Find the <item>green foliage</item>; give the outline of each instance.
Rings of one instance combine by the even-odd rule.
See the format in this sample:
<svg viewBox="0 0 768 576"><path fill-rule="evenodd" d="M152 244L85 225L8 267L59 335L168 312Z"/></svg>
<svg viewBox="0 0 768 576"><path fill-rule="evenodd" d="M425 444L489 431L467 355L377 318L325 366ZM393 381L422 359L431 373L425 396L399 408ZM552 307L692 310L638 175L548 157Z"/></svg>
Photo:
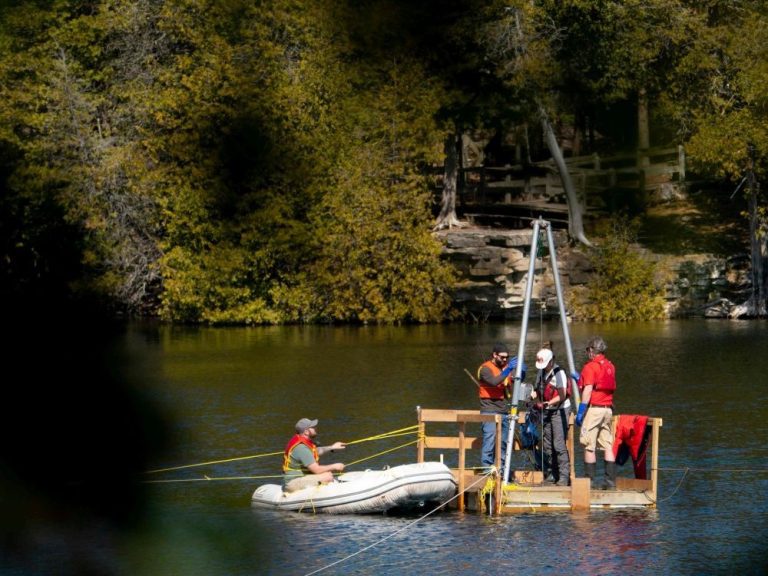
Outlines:
<svg viewBox="0 0 768 576"><path fill-rule="evenodd" d="M539 101L553 118L583 130L587 123L605 135L617 130L612 122L601 120L601 115L611 118L610 110L618 103L634 103L642 90L654 97L668 85L677 61L686 53L700 21L682 0L545 0L534 2L515 0L489 3L487 23L479 29L485 40L490 59L497 65L493 73L504 81L509 92L506 103L514 102L514 107L531 121L536 120L540 108L533 103Z"/></svg>
<svg viewBox="0 0 768 576"><path fill-rule="evenodd" d="M665 305L662 288L656 283L654 263L645 258L634 243L638 222L631 223L621 217L610 222L610 229L602 236L591 254L594 270L592 278L585 290L574 290L570 296L569 306L575 319L606 322L659 319L665 317Z"/></svg>
<svg viewBox="0 0 768 576"><path fill-rule="evenodd" d="M180 247L176 247L164 257L164 317L170 320L184 322L204 322L212 324L259 324L278 323L281 318L259 294L258 285L250 275L245 252L236 247L218 247L201 255L192 253Z"/></svg>
<svg viewBox="0 0 768 576"><path fill-rule="evenodd" d="M429 231L431 195L420 167L437 160L443 135L433 122L440 101L438 88L430 82L416 62L404 58L395 64L379 65L375 62L359 80L367 88L355 90L342 106L349 130L342 155L334 167L321 199L311 212L314 234L310 249L316 257L307 270L306 278L311 287L300 316L330 320L389 323L407 321L426 322L443 320L450 306L448 291L452 278L450 268L439 259L440 247Z"/></svg>
<svg viewBox="0 0 768 576"><path fill-rule="evenodd" d="M754 167L759 177L765 177L768 171L768 48L763 40L768 32L768 16L762 3L744 2L738 9L726 3L703 11L702 18L707 24L702 30L688 57L681 61L678 70L678 78L671 95L677 105L674 109L684 134L689 140L687 151L695 167L700 171L739 181L750 162L750 145L755 148L757 162Z"/></svg>
<svg viewBox="0 0 768 576"><path fill-rule="evenodd" d="M432 199L423 168L440 162L446 129L478 122L532 121L541 104L566 119L633 96L640 88L675 93L664 102L692 138L690 149L699 165L736 179L746 167L748 143L755 147L758 175L765 174L768 155L766 18L759 2L685 2L681 0L457 2L405 3L387 0L375 3L293 0L257 3L240 0L115 0L31 2L0 8L0 177L3 188L2 276L19 287L52 276L72 290L99 296L128 311L156 313L171 321L225 323L438 321L449 315L451 275L430 232ZM598 260L603 283L593 287L594 294L651 284L638 265L623 271L609 263L635 254L606 243ZM612 318L654 315L652 304L636 310L605 313Z"/></svg>

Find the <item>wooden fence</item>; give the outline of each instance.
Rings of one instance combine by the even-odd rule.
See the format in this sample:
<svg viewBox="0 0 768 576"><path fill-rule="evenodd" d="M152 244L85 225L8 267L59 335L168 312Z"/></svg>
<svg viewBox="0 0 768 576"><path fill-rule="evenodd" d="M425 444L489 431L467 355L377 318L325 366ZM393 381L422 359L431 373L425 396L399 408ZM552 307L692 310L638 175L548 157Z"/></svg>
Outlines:
<svg viewBox="0 0 768 576"><path fill-rule="evenodd" d="M630 192L645 194L652 193L667 185L682 185L685 181L685 154L682 146L641 150L636 153L610 156L592 155L566 158L566 163L580 202L585 211L600 210L611 204L611 194L621 195ZM525 167L520 165L497 167L484 166L461 169L458 187L458 204L462 212L471 217L473 211L495 211L500 214L505 213L499 208L507 205L529 209L532 213L538 210L549 213L550 218L561 213L566 222L568 213L566 197L559 173L553 161L547 160Z"/></svg>

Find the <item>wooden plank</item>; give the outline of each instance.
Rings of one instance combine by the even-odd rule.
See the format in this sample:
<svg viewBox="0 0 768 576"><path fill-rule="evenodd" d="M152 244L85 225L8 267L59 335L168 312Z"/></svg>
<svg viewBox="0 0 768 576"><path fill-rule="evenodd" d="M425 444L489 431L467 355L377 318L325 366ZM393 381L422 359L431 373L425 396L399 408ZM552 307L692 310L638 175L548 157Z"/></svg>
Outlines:
<svg viewBox="0 0 768 576"><path fill-rule="evenodd" d="M427 436L424 438L425 448L430 449L459 449L459 441L458 437ZM465 438L465 445L471 449L478 449L482 448L482 438L469 436Z"/></svg>
<svg viewBox="0 0 768 576"><path fill-rule="evenodd" d="M652 429L651 440L652 444L651 461L651 493L654 503L654 507L657 500L658 480L658 466L659 444L659 430L662 424L662 420L659 418L653 418L651 423Z"/></svg>
<svg viewBox="0 0 768 576"><path fill-rule="evenodd" d="M648 479L640 479L624 477L616 477L616 487L620 490L652 490L652 481Z"/></svg>
<svg viewBox="0 0 768 576"><path fill-rule="evenodd" d="M421 416L423 422L457 422L457 415L462 414L478 414L479 410L458 410L436 409L421 409Z"/></svg>
<svg viewBox="0 0 768 576"><path fill-rule="evenodd" d="M522 506L532 509L540 509L543 507L557 507L561 510L567 510L571 508L571 487L558 487L554 486L540 487L514 486L516 485L509 485L505 487L504 496L504 505L505 511L511 508L518 508Z"/></svg>
<svg viewBox="0 0 768 576"><path fill-rule="evenodd" d="M417 409L418 432L417 439L417 462L420 463L424 462L424 451L425 425L422 419L422 415L423 411L420 406Z"/></svg>
<svg viewBox="0 0 768 576"><path fill-rule="evenodd" d="M591 496L590 482L590 478L573 478L571 486L571 509L575 511L588 511L590 507L590 494Z"/></svg>
<svg viewBox="0 0 768 576"><path fill-rule="evenodd" d="M587 511L592 508L652 508L652 501L647 492L639 491L617 491L589 490L589 478L578 478L576 484L568 488L564 488L552 486L540 487L521 487L511 490L507 489L504 493L504 511L512 512L523 508L541 510L553 508Z"/></svg>
<svg viewBox="0 0 768 576"><path fill-rule="evenodd" d="M451 469L452 472L458 484L462 480L462 476L466 492L471 492L480 490L485 484L485 480L483 476L472 470L464 470L463 476L458 469Z"/></svg>
<svg viewBox="0 0 768 576"><path fill-rule="evenodd" d="M522 484L543 484L543 474L541 471L527 470L516 470L514 472L513 479L515 483Z"/></svg>
<svg viewBox="0 0 768 576"><path fill-rule="evenodd" d="M487 189L497 191L505 189L516 190L524 189L526 185L526 180L502 180L500 181L490 182L486 183Z"/></svg>
<svg viewBox="0 0 768 576"><path fill-rule="evenodd" d="M608 508L625 507L638 507L649 508L654 507L654 501L647 492L641 491L597 490L591 491L591 503L592 507L604 507Z"/></svg>
<svg viewBox="0 0 768 576"><path fill-rule="evenodd" d="M496 421L497 415L493 414L482 414L477 413L473 414L457 414L456 421L460 423L473 423L492 422Z"/></svg>
<svg viewBox="0 0 768 576"><path fill-rule="evenodd" d="M459 492L458 503L458 509L463 512L464 508L464 487L465 455L465 423L461 422L459 425L459 435L458 439L459 443L459 483L458 488Z"/></svg>

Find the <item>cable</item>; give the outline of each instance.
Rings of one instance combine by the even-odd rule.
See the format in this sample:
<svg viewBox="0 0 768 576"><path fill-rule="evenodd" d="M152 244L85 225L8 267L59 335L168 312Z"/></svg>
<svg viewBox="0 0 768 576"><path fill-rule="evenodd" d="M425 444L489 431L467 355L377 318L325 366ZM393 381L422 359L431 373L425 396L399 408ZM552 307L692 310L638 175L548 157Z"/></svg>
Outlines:
<svg viewBox="0 0 768 576"><path fill-rule="evenodd" d="M164 468L145 471L144 474L151 474L204 466L231 462L280 455L284 454L284 451L231 458L192 464ZM415 432L419 425L413 425L407 427L352 441L345 443L348 445L400 436L407 435Z"/></svg>
<svg viewBox="0 0 768 576"><path fill-rule="evenodd" d="M339 560L306 574L305 576L311 576L321 572L348 560L378 545L402 532L441 509L479 483L480 481L487 480L487 477L494 473L496 469L492 469L475 481L462 492L457 494L448 500L427 513L387 536Z"/></svg>
<svg viewBox="0 0 768 576"><path fill-rule="evenodd" d="M242 460L273 456L283 454L283 452L273 452L271 453L261 454L248 456L238 457L220 460L178 466L151 470L143 472L146 474L150 474L178 470L188 468L224 463Z"/></svg>

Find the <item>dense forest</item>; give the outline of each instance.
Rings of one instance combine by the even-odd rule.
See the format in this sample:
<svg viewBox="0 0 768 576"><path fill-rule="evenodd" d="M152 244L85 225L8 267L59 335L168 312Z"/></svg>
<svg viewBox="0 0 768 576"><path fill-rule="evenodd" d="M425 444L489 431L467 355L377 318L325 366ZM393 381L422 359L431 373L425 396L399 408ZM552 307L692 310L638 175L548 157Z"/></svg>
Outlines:
<svg viewBox="0 0 768 576"><path fill-rule="evenodd" d="M553 126L573 126L589 148L596 133L621 137L615 130L617 110L647 117L651 133L632 133L633 146L649 146L649 139L684 144L697 170L738 190L751 231L754 297L747 305L764 313L766 301L766 209L762 188L768 152L768 8L759 0L512 0L508 1L286 0L20 0L0 7L0 242L3 303L22 311L43 302L96 301L114 313L156 315L169 321L214 323L359 322L431 322L450 318L453 274L432 234L437 209L430 183L436 166L448 166L460 134L485 127L530 126L554 138ZM441 207L440 220L450 223L454 214L449 197Z"/></svg>

